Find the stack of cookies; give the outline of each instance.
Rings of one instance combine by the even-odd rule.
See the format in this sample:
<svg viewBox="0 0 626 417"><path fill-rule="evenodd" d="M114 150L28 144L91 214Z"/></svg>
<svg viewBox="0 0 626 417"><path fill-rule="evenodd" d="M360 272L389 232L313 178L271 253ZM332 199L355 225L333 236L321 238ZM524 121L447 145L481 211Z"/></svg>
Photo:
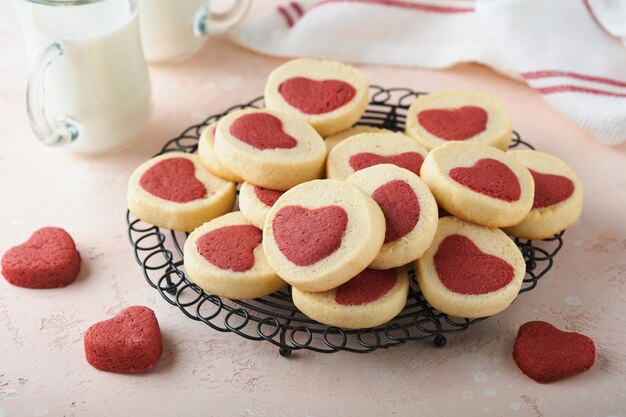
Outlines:
<svg viewBox="0 0 626 417"><path fill-rule="evenodd" d="M396 316L406 306L409 284L407 269L415 268L421 292L435 308L452 315L471 318L494 314L506 308L519 292L525 272L524 258L508 235L542 240L576 222L582 207L582 185L568 165L550 155L533 151L506 151L511 139L511 123L504 107L490 95L473 92L446 92L420 96L410 107L404 134L374 127L353 126L364 114L368 100L368 81L360 70L340 62L297 59L278 67L269 76L265 90L266 108L234 111L203 130L197 155L174 152L155 157L137 168L130 179L128 198L130 212L144 221L169 229L191 232L184 246L184 264L188 277L207 292L232 299L250 299L270 294L287 284L292 286L293 303L305 314L321 323L346 328L365 328L381 325ZM239 182L238 211L233 211Z"/></svg>

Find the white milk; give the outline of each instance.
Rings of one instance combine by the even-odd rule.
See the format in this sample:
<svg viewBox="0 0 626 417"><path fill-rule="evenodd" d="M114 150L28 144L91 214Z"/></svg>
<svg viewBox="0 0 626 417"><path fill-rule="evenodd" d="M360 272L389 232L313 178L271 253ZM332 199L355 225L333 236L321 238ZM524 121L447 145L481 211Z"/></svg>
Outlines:
<svg viewBox="0 0 626 417"><path fill-rule="evenodd" d="M147 123L151 113L151 90L149 77L141 46L137 12L128 9L128 3L119 1L105 1L85 6L61 7L57 6L29 6L23 10L22 19L29 60L29 69L34 64L39 53L53 41L60 42L65 52L52 61L45 84L45 109L49 121L66 116L76 120L79 132L78 138L67 147L79 153L96 153L121 147L134 139Z"/></svg>

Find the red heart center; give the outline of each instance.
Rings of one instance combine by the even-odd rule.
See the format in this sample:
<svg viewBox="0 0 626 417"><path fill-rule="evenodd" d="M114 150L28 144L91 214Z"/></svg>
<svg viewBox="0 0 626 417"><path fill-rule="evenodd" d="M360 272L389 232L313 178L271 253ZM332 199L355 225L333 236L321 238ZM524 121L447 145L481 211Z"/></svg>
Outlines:
<svg viewBox="0 0 626 417"><path fill-rule="evenodd" d="M299 266L306 266L311 265L329 256L339 248L348 223L348 214L341 206L326 206L311 210L300 206L287 206L280 209L274 218L272 225L275 240L279 248L289 261Z"/></svg>
<svg viewBox="0 0 626 417"><path fill-rule="evenodd" d="M140 186L148 192L160 198L179 203L185 203L204 198L207 193L206 186L195 177L195 167L192 161L185 158L168 158L160 161L148 169L142 176L140 180Z"/></svg>
<svg viewBox="0 0 626 417"><path fill-rule="evenodd" d="M574 183L568 178L559 175L539 173L533 170L529 170L534 179L535 187L535 193L533 205L533 208L542 208L552 206L565 200L573 194L574 190Z"/></svg>
<svg viewBox="0 0 626 417"><path fill-rule="evenodd" d="M282 191L278 191L265 188L257 186L254 186L254 190L256 195L259 200L267 206L272 207L280 196L285 193Z"/></svg>
<svg viewBox="0 0 626 417"><path fill-rule="evenodd" d="M454 234L443 239L434 257L435 268L438 276L443 285L452 292L469 295L485 294L496 291L510 283L514 276L514 268L503 260L495 256L484 253L466 236Z"/></svg>
<svg viewBox="0 0 626 417"><path fill-rule="evenodd" d="M419 123L430 133L442 139L450 141L466 140L484 131L486 127L488 116L487 112L482 108L474 106L464 106L456 109L439 109L423 110L417 115Z"/></svg>
<svg viewBox="0 0 626 417"><path fill-rule="evenodd" d="M336 289L335 300L337 304L346 305L360 305L369 303L378 300L388 293L394 286L397 282L397 278L395 270L378 270L366 269Z"/></svg>
<svg viewBox="0 0 626 417"><path fill-rule="evenodd" d="M262 231L251 225L232 225L213 230L203 235L196 240L196 247L201 256L214 265L223 270L231 270L237 272L243 272L252 268L255 264L254 249L262 242Z"/></svg>
<svg viewBox="0 0 626 417"><path fill-rule="evenodd" d="M297 146L297 140L283 131L283 124L280 119L270 114L264 113L249 113L238 118L230 125L230 132L234 137L243 142L260 150L275 149L290 149Z"/></svg>
<svg viewBox="0 0 626 417"><path fill-rule="evenodd" d="M343 81L331 79L325 80L315 80L303 77L295 77L284 81L279 87L279 92L288 103L302 112L306 114L321 114L330 112L346 104L352 100L356 94L355 88L351 85Z"/></svg>
<svg viewBox="0 0 626 417"><path fill-rule="evenodd" d="M450 170L449 175L452 179L464 186L474 191L491 197L509 202L517 201L521 195L521 188L518 179L510 168L502 162L489 158L478 160L473 167L458 167Z"/></svg>
<svg viewBox="0 0 626 417"><path fill-rule="evenodd" d="M349 162L351 167L356 171L358 171L372 166L386 163L395 165L409 170L419 176L421 166L424 160L423 156L421 154L414 152L406 152L398 154L386 156L372 153L359 153L351 156Z"/></svg>
<svg viewBox="0 0 626 417"><path fill-rule="evenodd" d="M548 323L540 321L534 321L523 324L518 332L514 347L513 356L520 369L527 375L538 382L551 382L586 371L595 363L595 346L593 341L588 337L578 333L562 331Z"/></svg>
<svg viewBox="0 0 626 417"><path fill-rule="evenodd" d="M420 212L419 202L415 193L408 183L402 180L393 180L377 188L371 196L378 204L383 212L386 222L385 244L393 242L407 235L412 231L419 220Z"/></svg>

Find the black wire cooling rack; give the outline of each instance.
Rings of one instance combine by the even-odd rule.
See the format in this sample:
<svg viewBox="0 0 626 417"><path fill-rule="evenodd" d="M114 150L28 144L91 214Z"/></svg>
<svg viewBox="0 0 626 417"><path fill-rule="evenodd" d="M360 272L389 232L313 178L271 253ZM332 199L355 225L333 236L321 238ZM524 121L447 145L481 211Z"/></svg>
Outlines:
<svg viewBox="0 0 626 417"><path fill-rule="evenodd" d="M401 345L409 341L431 339L439 348L447 344L445 335L464 332L473 324L487 318L469 319L451 317L434 309L427 303L418 287L414 271L410 271L410 289L406 306L391 322L375 328L351 330L323 325L307 317L293 305L289 287L267 296L250 300L236 301L206 293L186 277L183 267L183 247L188 234L159 228L134 218L127 211L128 236L138 263L147 282L170 304L176 306L190 319L203 322L214 330L233 333L250 340L266 341L278 346L281 356L288 356L295 350L308 350L325 353L344 351L362 353ZM370 89L371 98L366 112L357 124L374 126L403 132L409 104L421 93L404 88L386 89L373 85ZM562 233L541 241L514 239L526 262L526 275L519 294L532 290L553 265L553 259L562 247ZM263 108L263 98L259 97L245 104L234 106L222 113L211 116L199 124L189 127L179 136L167 142L159 154L175 151L196 152L200 134L205 127L227 114L244 108ZM511 148L535 148L522 140L517 132L513 132Z"/></svg>

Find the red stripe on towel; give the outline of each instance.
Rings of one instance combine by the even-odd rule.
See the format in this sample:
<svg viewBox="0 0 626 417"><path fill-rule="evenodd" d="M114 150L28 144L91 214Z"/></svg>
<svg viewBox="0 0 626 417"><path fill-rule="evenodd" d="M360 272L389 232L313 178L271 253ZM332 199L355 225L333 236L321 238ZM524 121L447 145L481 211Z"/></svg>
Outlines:
<svg viewBox="0 0 626 417"><path fill-rule="evenodd" d="M429 12L449 14L456 13L470 13L475 11L475 8L442 6L420 3L416 3L400 0L322 0L313 5L310 9L323 5L338 3L354 3L369 4L388 7L402 8Z"/></svg>
<svg viewBox="0 0 626 417"><path fill-rule="evenodd" d="M295 1L290 3L291 8L295 11L298 17L299 17L303 16L305 12L301 5Z"/></svg>
<svg viewBox="0 0 626 417"><path fill-rule="evenodd" d="M566 77L595 82L606 84L619 87L626 87L626 82L607 78L603 77L594 76L578 73L568 71L548 70L542 70L538 71L527 72L520 74L526 79L537 79L553 77Z"/></svg>
<svg viewBox="0 0 626 417"><path fill-rule="evenodd" d="M290 28L293 26L294 22L292 18L288 12L284 7L280 6L278 6L277 9L278 11L284 18L288 27Z"/></svg>
<svg viewBox="0 0 626 417"><path fill-rule="evenodd" d="M618 97L626 97L626 93L618 93L607 91L594 89L590 88L571 85L560 85L562 86L557 86L537 88L536 90L542 94L546 95L548 94L568 92L576 92L607 96Z"/></svg>

